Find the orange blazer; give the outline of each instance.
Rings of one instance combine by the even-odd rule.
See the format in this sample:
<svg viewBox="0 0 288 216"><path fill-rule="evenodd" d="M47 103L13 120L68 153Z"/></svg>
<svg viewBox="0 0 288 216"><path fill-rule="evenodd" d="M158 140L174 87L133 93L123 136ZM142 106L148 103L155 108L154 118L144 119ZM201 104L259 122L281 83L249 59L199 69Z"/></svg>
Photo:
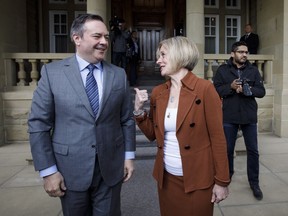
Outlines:
<svg viewBox="0 0 288 216"><path fill-rule="evenodd" d="M222 123L222 114L221 101L212 83L209 81L199 78L190 71L182 80L182 87L180 93L178 108L176 128L176 135L179 143L182 162L184 185L186 193L201 189L209 188L212 184L216 184L227 187L230 181L227 154L227 146ZM150 109L149 114L135 118L138 125L141 130L150 141L156 140L158 149L154 167L153 175L161 189L163 184L164 162L163 164L164 151L164 121L166 108L168 103L171 84L170 79L167 82L155 87L152 91L150 102Z"/></svg>

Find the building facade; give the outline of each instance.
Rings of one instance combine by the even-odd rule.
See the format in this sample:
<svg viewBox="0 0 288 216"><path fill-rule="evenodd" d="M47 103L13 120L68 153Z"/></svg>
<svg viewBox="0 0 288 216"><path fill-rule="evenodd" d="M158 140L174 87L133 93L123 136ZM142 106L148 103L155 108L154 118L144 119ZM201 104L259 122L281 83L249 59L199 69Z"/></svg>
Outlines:
<svg viewBox="0 0 288 216"><path fill-rule="evenodd" d="M56 55L60 53L74 53L74 46L70 40L69 33L71 24L74 18L80 14L88 12L101 15L109 28L112 20L116 17L126 19L126 26L130 31L137 30L141 44L141 69L142 73L152 74L157 72L155 53L158 42L165 38L177 35L184 35L194 40L198 47L201 54L201 60L193 72L199 76L205 78L211 78L211 74L207 76L207 69L212 68L211 73L215 72L215 60L221 63L220 59L228 58L232 43L240 39L246 23L251 23L260 39L259 55L250 57L256 59L260 69L264 69L263 77L267 91L267 96L259 101L259 132L270 132L282 137L288 137L288 66L285 60L288 55L288 27L288 2L283 0L154 0L27 0L16 0L12 2L8 0L2 0L0 10L1 18L0 22L3 30L0 36L1 59L0 64L1 113L0 118L0 144L28 141L27 126L27 118L33 91L37 82L32 73L28 76L22 77L25 70L39 71L39 64L33 63L37 56L43 56L41 62L45 63L47 59L57 59ZM29 65L22 59L31 55L36 57L30 57ZM23 56L20 60L10 53ZM110 52L106 59L110 60ZM213 61L208 59L213 55ZM30 85L26 82L35 83Z"/></svg>

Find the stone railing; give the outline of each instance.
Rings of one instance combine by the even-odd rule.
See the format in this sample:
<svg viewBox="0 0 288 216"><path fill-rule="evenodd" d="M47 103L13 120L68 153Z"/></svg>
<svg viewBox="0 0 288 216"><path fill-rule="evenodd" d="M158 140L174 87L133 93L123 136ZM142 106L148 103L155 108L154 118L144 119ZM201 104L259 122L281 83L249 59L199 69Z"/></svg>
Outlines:
<svg viewBox="0 0 288 216"><path fill-rule="evenodd" d="M48 63L52 61L60 60L73 55L73 53L4 53L3 56L4 61L5 81L5 89L8 91L14 89L23 89L23 86L25 86L24 89L29 89L29 87L34 89L37 84L40 77L40 72L42 65Z"/></svg>
<svg viewBox="0 0 288 216"><path fill-rule="evenodd" d="M13 89L34 89L40 77L40 71L42 65L52 61L59 60L73 55L73 53L8 53L4 53L3 56L4 61L5 81L5 90L9 91ZM266 85L272 85L273 55L249 55L248 58L251 63L255 63L259 70L263 78ZM230 54L204 54L205 68L205 78L211 80L213 76L219 65L223 64L230 58Z"/></svg>
<svg viewBox="0 0 288 216"><path fill-rule="evenodd" d="M257 67L263 79L266 86L271 86L272 84L273 70L273 64L274 56L272 55L250 55L249 54L248 59L251 63L256 64ZM211 80L217 69L219 65L226 63L226 61L230 58L230 54L204 54L205 68L205 78Z"/></svg>

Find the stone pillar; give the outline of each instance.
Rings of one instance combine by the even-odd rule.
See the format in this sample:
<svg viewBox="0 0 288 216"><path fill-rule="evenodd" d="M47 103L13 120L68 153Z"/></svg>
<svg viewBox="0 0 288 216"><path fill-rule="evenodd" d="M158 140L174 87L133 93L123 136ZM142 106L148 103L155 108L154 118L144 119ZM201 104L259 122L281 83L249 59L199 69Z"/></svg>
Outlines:
<svg viewBox="0 0 288 216"><path fill-rule="evenodd" d="M274 1L266 0L262 0L257 2L257 31L259 35L261 44L260 51L261 54L274 54L272 82L274 90L273 111L273 132L277 135L283 137L288 137L288 68L288 64L287 60L288 52L288 30L286 26L288 25L288 2L283 0L277 1L277 8Z"/></svg>
<svg viewBox="0 0 288 216"><path fill-rule="evenodd" d="M87 0L87 13L97 14L99 15L103 18L108 30L109 30L109 21L111 17L111 0ZM106 56L106 60L110 62L111 60L111 43L107 52Z"/></svg>
<svg viewBox="0 0 288 216"><path fill-rule="evenodd" d="M196 44L199 50L200 54L199 62L193 71L193 73L199 76L200 77L204 78L204 60L203 62L204 46L205 42L204 35L204 1L202 0L192 0L194 1L187 0L186 3L186 33L187 37L193 40Z"/></svg>
<svg viewBox="0 0 288 216"><path fill-rule="evenodd" d="M107 11L106 7L107 5L106 0L87 0L87 13L97 14L103 17L103 20L104 18L106 22L107 20Z"/></svg>

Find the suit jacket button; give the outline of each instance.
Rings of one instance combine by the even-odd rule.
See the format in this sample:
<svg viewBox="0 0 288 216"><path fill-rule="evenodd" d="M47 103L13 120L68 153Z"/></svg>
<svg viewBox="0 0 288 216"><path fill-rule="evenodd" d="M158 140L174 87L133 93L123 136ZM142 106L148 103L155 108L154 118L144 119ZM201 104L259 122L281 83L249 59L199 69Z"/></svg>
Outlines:
<svg viewBox="0 0 288 216"><path fill-rule="evenodd" d="M184 149L189 150L190 148L189 144L188 146L187 144L184 148Z"/></svg>
<svg viewBox="0 0 288 216"><path fill-rule="evenodd" d="M157 146L159 147L157 148L162 149L162 146L160 145Z"/></svg>
<svg viewBox="0 0 288 216"><path fill-rule="evenodd" d="M92 148L95 148L96 146L97 145L92 145Z"/></svg>
<svg viewBox="0 0 288 216"><path fill-rule="evenodd" d="M194 121L193 123L190 124L190 127L194 127L195 125Z"/></svg>

